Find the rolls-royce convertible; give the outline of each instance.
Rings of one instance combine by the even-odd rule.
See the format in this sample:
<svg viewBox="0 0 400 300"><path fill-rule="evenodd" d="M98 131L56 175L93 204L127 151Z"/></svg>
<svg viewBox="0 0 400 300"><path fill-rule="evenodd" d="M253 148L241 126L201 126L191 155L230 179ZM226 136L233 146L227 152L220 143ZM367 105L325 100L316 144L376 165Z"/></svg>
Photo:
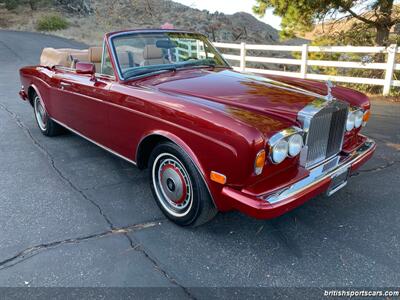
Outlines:
<svg viewBox="0 0 400 300"><path fill-rule="evenodd" d="M264 219L277 217L320 194L331 195L346 185L350 174L372 157L376 143L360 133L370 117L370 103L368 97L357 91L327 83L287 77L236 72L204 35L190 31L161 30L126 30L106 34L102 46L80 50L44 48L40 60L40 65L23 67L20 71L22 86L19 95L32 105L38 128L45 135L50 137L69 130L142 169L148 169L151 187L156 203L168 218L179 225L194 226L208 222L219 211L237 210L253 217Z"/></svg>

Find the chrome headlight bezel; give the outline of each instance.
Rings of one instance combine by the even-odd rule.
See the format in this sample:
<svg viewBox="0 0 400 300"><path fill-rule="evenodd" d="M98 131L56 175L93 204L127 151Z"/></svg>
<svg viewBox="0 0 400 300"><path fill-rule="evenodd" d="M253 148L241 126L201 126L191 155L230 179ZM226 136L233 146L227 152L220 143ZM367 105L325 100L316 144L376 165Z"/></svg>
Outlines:
<svg viewBox="0 0 400 300"><path fill-rule="evenodd" d="M278 132L270 138L268 143L269 145L269 160L274 164L279 164L283 162L287 157L294 157L299 155L304 146L304 140L303 138L304 132L301 128L293 126ZM289 140L294 136L296 136L295 139L301 138L302 144L301 148L298 152L293 154L295 155L290 155L289 152L290 145Z"/></svg>

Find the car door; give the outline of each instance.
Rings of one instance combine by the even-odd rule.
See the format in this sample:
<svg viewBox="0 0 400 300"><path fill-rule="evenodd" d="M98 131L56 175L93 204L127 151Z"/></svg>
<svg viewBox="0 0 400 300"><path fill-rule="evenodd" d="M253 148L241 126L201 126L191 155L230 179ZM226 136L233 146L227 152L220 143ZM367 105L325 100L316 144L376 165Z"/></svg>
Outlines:
<svg viewBox="0 0 400 300"><path fill-rule="evenodd" d="M105 102L108 96L108 92L113 81L110 77L97 74L95 78L93 76L85 74L78 74L73 71L56 73L53 78L53 82L56 86L53 98L53 110L56 120L77 132L94 141L103 145L108 143L108 126L107 105Z"/></svg>

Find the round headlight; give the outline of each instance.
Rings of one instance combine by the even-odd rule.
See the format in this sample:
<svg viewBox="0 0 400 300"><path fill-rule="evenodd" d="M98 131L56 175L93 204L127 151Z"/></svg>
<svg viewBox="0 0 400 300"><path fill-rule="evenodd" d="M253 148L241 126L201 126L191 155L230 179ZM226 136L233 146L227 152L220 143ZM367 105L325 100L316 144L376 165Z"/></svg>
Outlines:
<svg viewBox="0 0 400 300"><path fill-rule="evenodd" d="M288 153L288 143L286 140L282 139L273 146L272 153L272 159L274 163L278 164L280 163L287 157Z"/></svg>
<svg viewBox="0 0 400 300"><path fill-rule="evenodd" d="M355 119L354 126L355 128L359 128L362 125L363 121L364 113L362 112L364 111L358 110L354 113L355 115Z"/></svg>
<svg viewBox="0 0 400 300"><path fill-rule="evenodd" d="M346 123L346 129L347 131L351 131L354 127L355 123L355 113L353 112L349 112L348 115Z"/></svg>
<svg viewBox="0 0 400 300"><path fill-rule="evenodd" d="M295 134L291 136L288 141L288 152L289 156L293 157L299 154L303 146L303 137L299 134Z"/></svg>

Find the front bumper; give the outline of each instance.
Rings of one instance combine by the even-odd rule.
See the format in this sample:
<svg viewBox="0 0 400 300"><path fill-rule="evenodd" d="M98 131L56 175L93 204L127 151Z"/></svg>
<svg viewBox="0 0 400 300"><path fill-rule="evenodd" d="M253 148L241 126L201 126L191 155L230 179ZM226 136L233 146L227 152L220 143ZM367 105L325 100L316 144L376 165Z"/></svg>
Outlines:
<svg viewBox="0 0 400 300"><path fill-rule="evenodd" d="M223 188L222 193L225 198L236 209L255 218L264 219L275 218L297 207L312 198L320 194L329 190L332 182L332 178L348 170L349 174L354 171L371 158L376 148L376 144L372 139L367 139L359 148L348 155L339 155L311 169L308 176L294 183L271 194L267 192L256 195L250 195L227 186ZM347 181L339 188L346 184Z"/></svg>

